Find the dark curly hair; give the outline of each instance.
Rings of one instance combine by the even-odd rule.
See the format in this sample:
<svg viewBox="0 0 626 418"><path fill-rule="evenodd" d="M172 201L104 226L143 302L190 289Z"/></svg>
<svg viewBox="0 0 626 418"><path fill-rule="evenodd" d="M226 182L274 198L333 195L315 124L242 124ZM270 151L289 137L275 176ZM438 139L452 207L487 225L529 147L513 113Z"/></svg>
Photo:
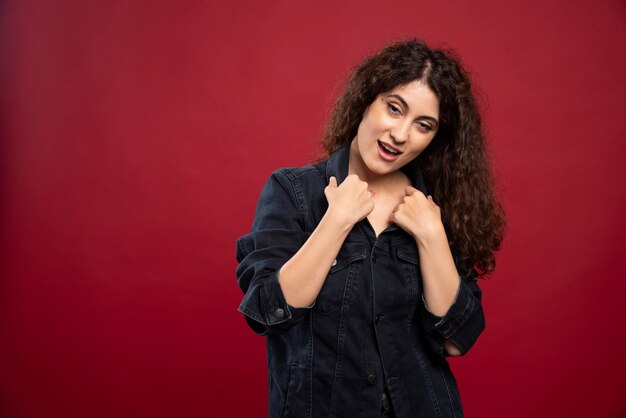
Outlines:
<svg viewBox="0 0 626 418"><path fill-rule="evenodd" d="M505 224L504 212L495 195L494 184L479 113L469 77L453 52L431 49L419 40L409 40L388 45L376 54L365 59L354 71L343 93L336 101L329 119L322 142L325 152L329 155L354 139L366 108L381 94L413 81L419 80L428 85L440 101L440 124L435 137L426 149L413 162L420 165L427 188L441 209L442 219L451 246L457 249L468 267L467 275L471 273L470 266L475 268L479 277L491 273L495 267L494 251L500 248Z"/></svg>

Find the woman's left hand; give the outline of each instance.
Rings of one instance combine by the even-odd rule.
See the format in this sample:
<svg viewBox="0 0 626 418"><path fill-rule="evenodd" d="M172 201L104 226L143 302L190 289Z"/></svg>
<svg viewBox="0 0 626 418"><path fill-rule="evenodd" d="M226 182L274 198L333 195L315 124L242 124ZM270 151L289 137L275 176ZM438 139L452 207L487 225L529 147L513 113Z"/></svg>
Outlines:
<svg viewBox="0 0 626 418"><path fill-rule="evenodd" d="M403 200L390 215L390 221L398 225L417 240L425 240L442 232L443 226L441 219L441 210L434 202L431 196L426 197L422 192L408 185L405 189L405 196Z"/></svg>

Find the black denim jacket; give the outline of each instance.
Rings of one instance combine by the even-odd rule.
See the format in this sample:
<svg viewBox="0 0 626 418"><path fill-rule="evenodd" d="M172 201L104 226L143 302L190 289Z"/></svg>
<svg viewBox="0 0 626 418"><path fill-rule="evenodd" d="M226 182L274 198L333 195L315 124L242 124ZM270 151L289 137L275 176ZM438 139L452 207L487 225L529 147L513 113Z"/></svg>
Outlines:
<svg viewBox="0 0 626 418"><path fill-rule="evenodd" d="M443 347L444 339L450 339L465 355L485 327L480 291L474 270L462 280L454 303L443 317L436 316L427 310L424 304L417 246L414 240L399 227L392 225L377 237L368 221L364 220L355 225L340 250L312 308L295 308L287 304L277 279L277 270L296 253L319 223L327 208L327 202L323 191L332 175L340 182L348 175L349 147L344 147L320 163L299 168L281 169L272 174L261 193L251 232L237 240L237 280L245 296L239 308L254 331L265 336L267 345L270 417L380 417L382 388L387 386L396 417L463 417L463 412L455 379L450 370ZM419 168L415 168L411 177L415 188L427 193ZM453 249L459 273L462 277L466 271Z"/></svg>

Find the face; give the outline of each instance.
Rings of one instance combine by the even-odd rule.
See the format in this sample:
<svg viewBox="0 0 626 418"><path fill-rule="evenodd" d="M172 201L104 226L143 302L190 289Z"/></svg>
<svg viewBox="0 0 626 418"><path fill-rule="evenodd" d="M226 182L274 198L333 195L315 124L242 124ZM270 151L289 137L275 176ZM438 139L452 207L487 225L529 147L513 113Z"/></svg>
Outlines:
<svg viewBox="0 0 626 418"><path fill-rule="evenodd" d="M439 126L439 100L430 88L420 81L414 81L402 86L399 86L388 92L380 94L366 110L358 129L357 135L352 145L352 150L361 161L371 174L378 175L384 175L394 172L411 161L425 149L433 139Z"/></svg>

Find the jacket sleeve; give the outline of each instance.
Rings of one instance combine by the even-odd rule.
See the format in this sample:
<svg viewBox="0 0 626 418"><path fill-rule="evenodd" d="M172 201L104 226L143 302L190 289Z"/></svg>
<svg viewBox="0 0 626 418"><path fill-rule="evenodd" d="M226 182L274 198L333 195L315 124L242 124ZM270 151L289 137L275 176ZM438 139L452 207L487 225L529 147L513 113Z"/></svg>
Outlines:
<svg viewBox="0 0 626 418"><path fill-rule="evenodd" d="M284 295L278 282L278 271L299 249L310 235L304 232L303 221L291 182L285 173L279 170L273 173L265 184L259 199L251 232L237 240L237 260L239 264L236 270L237 281L244 295L238 311L244 314L248 325L257 333L263 335L285 331L304 318L311 308L295 308L287 304Z"/></svg>
<svg viewBox="0 0 626 418"><path fill-rule="evenodd" d="M472 267L465 266L457 252L453 251L455 261L460 277L460 284L455 300L444 316L438 316L429 311L422 297L422 321L426 334L426 338L432 350L440 356L445 356L443 344L446 338L457 346L463 356L467 353L485 328L485 320L481 301L482 293L477 283L477 271ZM470 269L469 276L465 278L465 273Z"/></svg>

